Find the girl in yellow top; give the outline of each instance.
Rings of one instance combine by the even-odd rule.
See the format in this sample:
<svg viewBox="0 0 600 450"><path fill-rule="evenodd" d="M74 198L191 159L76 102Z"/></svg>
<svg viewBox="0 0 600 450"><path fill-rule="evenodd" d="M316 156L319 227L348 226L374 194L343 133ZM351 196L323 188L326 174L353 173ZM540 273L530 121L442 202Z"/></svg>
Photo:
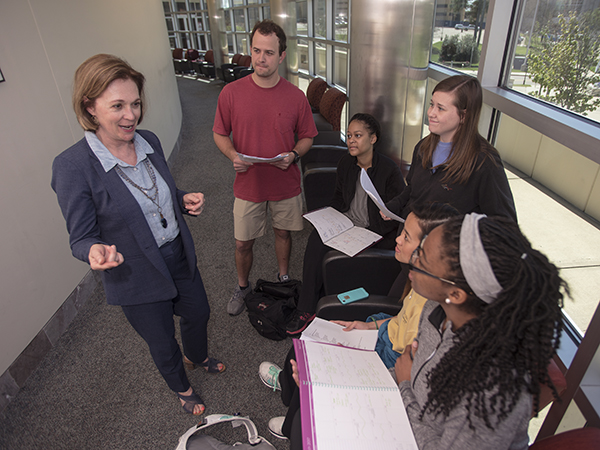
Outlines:
<svg viewBox="0 0 600 450"><path fill-rule="evenodd" d="M424 305L427 299L414 291L408 280L403 295L403 307L397 316L393 317L383 313L376 314L369 317L366 322L358 321L333 321L344 326L345 332L354 329L379 329L378 340L375 349L388 368L393 368L397 359L417 336L419 319ZM400 263L408 263L413 252L419 245L423 237L427 235L430 231L450 218L459 214L457 210L448 204L438 203L432 203L424 206L415 206L412 212L408 215L401 234L396 238L395 257Z"/></svg>

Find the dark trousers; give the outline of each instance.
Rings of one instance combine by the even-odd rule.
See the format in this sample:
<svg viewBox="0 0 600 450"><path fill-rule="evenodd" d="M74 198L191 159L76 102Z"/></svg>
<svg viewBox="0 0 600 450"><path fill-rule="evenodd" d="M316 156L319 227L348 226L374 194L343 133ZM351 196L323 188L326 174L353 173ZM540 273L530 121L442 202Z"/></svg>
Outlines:
<svg viewBox="0 0 600 450"><path fill-rule="evenodd" d="M122 307L124 314L137 333L146 341L155 364L171 390L178 392L186 392L190 386L183 364L182 354L175 337L175 330L173 315L179 315L182 345L185 356L193 362L201 364L207 357L207 327L210 311L206 294L201 277L197 269L190 275L181 239L179 238L159 248L177 288L178 294L175 298L160 302Z"/></svg>
<svg viewBox="0 0 600 450"><path fill-rule="evenodd" d="M324 281L322 267L322 262L327 252L333 249L323 243L317 231L313 230L309 237L305 251L303 265L303 271L302 286L297 307L298 311L314 313L318 302L324 293Z"/></svg>
<svg viewBox="0 0 600 450"><path fill-rule="evenodd" d="M291 446L291 450L302 449L301 425L300 406L300 398L299 389L292 376L292 368L290 360L295 358L295 353L293 345L285 358L282 371L279 375L279 381L281 388L281 396L283 404L289 408L282 426L282 433L290 439Z"/></svg>

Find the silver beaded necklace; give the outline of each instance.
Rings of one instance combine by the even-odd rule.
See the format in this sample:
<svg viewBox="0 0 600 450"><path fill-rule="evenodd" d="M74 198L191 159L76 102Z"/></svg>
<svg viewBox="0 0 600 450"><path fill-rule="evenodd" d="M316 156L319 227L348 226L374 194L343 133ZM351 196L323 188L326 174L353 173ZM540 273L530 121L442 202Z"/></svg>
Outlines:
<svg viewBox="0 0 600 450"><path fill-rule="evenodd" d="M152 181L152 186L149 188L142 187L137 184L126 175L119 166L118 163L115 167L116 172L120 175L121 178L130 184L141 192L155 205L160 216L160 221L163 228L167 228L168 224L166 219L162 213L162 209L159 204L159 196L158 187L156 181L156 175L147 157L143 162L143 163ZM155 192L151 195L148 193L153 191Z"/></svg>

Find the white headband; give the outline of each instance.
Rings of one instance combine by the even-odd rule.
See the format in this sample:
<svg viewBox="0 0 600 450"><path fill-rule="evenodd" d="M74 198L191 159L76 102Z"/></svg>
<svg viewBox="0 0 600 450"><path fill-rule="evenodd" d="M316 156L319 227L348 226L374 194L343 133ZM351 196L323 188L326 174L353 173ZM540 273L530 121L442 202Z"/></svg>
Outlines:
<svg viewBox="0 0 600 450"><path fill-rule="evenodd" d="M481 241L478 224L479 220L487 216L483 214L472 213L465 215L461 228L459 245L460 265L466 280L476 296L488 304L492 303L503 289L497 280L493 271L491 265Z"/></svg>

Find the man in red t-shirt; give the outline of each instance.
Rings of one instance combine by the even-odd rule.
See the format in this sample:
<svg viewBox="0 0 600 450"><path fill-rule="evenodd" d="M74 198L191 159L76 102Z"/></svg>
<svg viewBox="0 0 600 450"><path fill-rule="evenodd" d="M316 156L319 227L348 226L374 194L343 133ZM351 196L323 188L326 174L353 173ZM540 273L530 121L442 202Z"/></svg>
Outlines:
<svg viewBox="0 0 600 450"><path fill-rule="evenodd" d="M252 266L254 240L266 232L267 209L270 209L275 237L275 248L279 272L278 276L281 281L288 279L288 268L291 249L291 231L298 231L303 228L300 172L297 165L298 159L309 150L317 133L310 107L305 95L298 88L279 76L278 68L285 58L286 36L281 27L269 19L256 24L251 34L252 74L225 86L220 94L213 129L214 140L220 151L232 161L236 174L234 185L234 231L236 242L235 258L238 277L238 283L227 307L228 314L236 315L244 311L244 298L252 289L248 277ZM269 159L279 157L276 161L264 162L249 162L242 159L239 154Z"/></svg>

